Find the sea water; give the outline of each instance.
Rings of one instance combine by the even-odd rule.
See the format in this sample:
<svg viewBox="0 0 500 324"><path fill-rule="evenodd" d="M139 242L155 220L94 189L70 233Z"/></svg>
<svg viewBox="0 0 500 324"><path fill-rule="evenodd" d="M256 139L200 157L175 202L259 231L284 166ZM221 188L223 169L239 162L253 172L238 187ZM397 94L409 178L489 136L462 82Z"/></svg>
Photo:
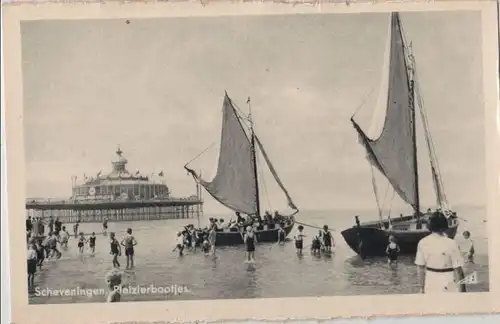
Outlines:
<svg viewBox="0 0 500 324"><path fill-rule="evenodd" d="M327 223L332 231L336 246L331 256L312 256L308 246L312 237L319 230L309 227L305 227L305 247L303 256L298 257L292 240L283 245L268 243L256 245L255 262L247 264L244 246L217 248L216 258L204 255L199 249L193 253L187 250L182 258L173 250L176 244L176 233L188 222L198 225L196 219L127 222L108 223L108 232L116 232L118 240L124 235L126 228L131 227L138 243L135 249L135 269L124 271L123 282L122 301L224 299L229 298L301 297L312 296L398 294L414 293L418 291L418 281L413 256L401 257L397 265L389 265L386 258L373 258L362 260L345 243L340 233L343 229L353 226L355 213L351 211L303 211L296 217L299 221L320 227ZM61 259L45 261L42 271L37 272L35 282L39 292L30 297L30 303L59 303L102 302L106 300L107 285L104 277L112 267L108 235L97 234L95 255L91 254L87 245L83 254L79 256L76 239L72 237ZM463 240L461 233L465 230L470 231L475 244L476 255L474 264L468 264L465 268L466 275L477 272L478 284L468 285L468 291L488 291L489 284L488 271L487 224L484 208L463 208L457 210L462 219L457 236L457 242ZM96 223L82 223L78 231L102 233L102 225ZM361 221L376 219L377 212L359 213ZM119 260L124 270L126 262L123 252ZM202 226L207 223L206 219L214 215L205 215L201 221ZM216 215L228 222L230 217Z"/></svg>

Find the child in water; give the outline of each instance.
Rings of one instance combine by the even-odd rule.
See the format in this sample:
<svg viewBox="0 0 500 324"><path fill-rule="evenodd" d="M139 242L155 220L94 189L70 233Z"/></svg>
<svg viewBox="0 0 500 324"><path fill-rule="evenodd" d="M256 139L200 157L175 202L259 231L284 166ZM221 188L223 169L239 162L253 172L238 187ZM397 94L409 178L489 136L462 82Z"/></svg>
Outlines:
<svg viewBox="0 0 500 324"><path fill-rule="evenodd" d="M80 236L78 240L78 246L80 255L81 254L83 254L84 250L84 246L87 241L84 236L84 233L82 232L80 232Z"/></svg>
<svg viewBox="0 0 500 324"><path fill-rule="evenodd" d="M106 276L106 282L109 290L107 298L107 302L120 302L121 298L120 290L120 286L122 282L122 276L121 272L117 269L112 269Z"/></svg>
<svg viewBox="0 0 500 324"><path fill-rule="evenodd" d="M389 243L386 249L386 253L388 256L388 264L397 263L398 257L398 255L400 251L400 249L396 241L395 237L391 235L390 237L389 235Z"/></svg>
<svg viewBox="0 0 500 324"><path fill-rule="evenodd" d="M37 254L36 247L33 241L31 239L28 245L27 260L28 283L28 291L31 292L34 290L34 277L36 272L37 262Z"/></svg>
<svg viewBox="0 0 500 324"><path fill-rule="evenodd" d="M69 239L70 235L66 229L66 227L64 226L62 226L62 230L59 234L59 238L61 247L65 249L67 248L67 246Z"/></svg>
<svg viewBox="0 0 500 324"><path fill-rule="evenodd" d="M133 268L134 266L134 246L138 244L134 236L132 236L132 230L133 229L129 228L126 231L126 235L122 241L121 243L125 248L125 252L127 259L127 264L126 268Z"/></svg>
<svg viewBox="0 0 500 324"><path fill-rule="evenodd" d="M278 232L278 244L283 245L285 242L286 234L283 228L281 227L279 227Z"/></svg>
<svg viewBox="0 0 500 324"><path fill-rule="evenodd" d="M475 251L473 241L470 237L470 235L471 235L469 231L464 231L463 234L462 234L465 240L464 245L464 249L463 253L465 254L465 259L468 261L466 262L474 263L474 257Z"/></svg>
<svg viewBox="0 0 500 324"><path fill-rule="evenodd" d="M334 241L330 231L329 230L327 225L324 225L323 227L323 231L321 232L321 236L323 241L323 245L325 250L325 252L330 253L333 245L334 245Z"/></svg>
<svg viewBox="0 0 500 324"><path fill-rule="evenodd" d="M298 255L302 255L303 243L303 239L305 236L303 232L304 227L302 225L298 225L298 230L295 236L294 235L296 249Z"/></svg>
<svg viewBox="0 0 500 324"><path fill-rule="evenodd" d="M113 258L112 263L113 261L113 266L119 268L120 266L120 264L117 257L121 255L121 248L119 242L116 240L114 231L113 233L112 231L110 234L110 247L111 249L110 254L112 254Z"/></svg>
<svg viewBox="0 0 500 324"><path fill-rule="evenodd" d="M92 255L93 254L95 253L95 247L96 239L95 232L92 232L92 234L89 239L89 247L91 251Z"/></svg>
<svg viewBox="0 0 500 324"><path fill-rule="evenodd" d="M311 246L311 253L314 254L320 254L321 246L321 231L319 231L319 233L313 236L313 238Z"/></svg>
<svg viewBox="0 0 500 324"><path fill-rule="evenodd" d="M179 257L182 256L183 256L184 244L185 237L184 236L182 233L183 232L178 232L177 235L176 244L177 242L176 247L174 250L174 251L177 250L179 251Z"/></svg>
<svg viewBox="0 0 500 324"><path fill-rule="evenodd" d="M45 258L45 249L42 244L40 240L36 240L37 261L37 264L38 266L40 270L43 262Z"/></svg>
<svg viewBox="0 0 500 324"><path fill-rule="evenodd" d="M210 245L208 241L208 237L206 234L205 236L202 243L202 251L204 252L205 256L208 256L210 251Z"/></svg>
<svg viewBox="0 0 500 324"><path fill-rule="evenodd" d="M255 249L255 244L257 241L256 236L251 226L247 226L246 230L246 234L244 236L244 242L246 246L247 258L247 262L251 262L255 261L254 255Z"/></svg>

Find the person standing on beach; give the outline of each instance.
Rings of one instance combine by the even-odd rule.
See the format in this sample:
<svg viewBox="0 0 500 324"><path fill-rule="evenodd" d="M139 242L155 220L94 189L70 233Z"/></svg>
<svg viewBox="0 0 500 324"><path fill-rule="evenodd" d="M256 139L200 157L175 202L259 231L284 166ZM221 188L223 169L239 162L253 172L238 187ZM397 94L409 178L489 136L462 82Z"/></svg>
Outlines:
<svg viewBox="0 0 500 324"><path fill-rule="evenodd" d="M121 243L125 248L125 253L127 260L127 264L126 268L133 268L134 266L134 246L138 244L137 243L136 239L132 235L132 230L131 228L127 228L125 236L121 242Z"/></svg>
<svg viewBox="0 0 500 324"><path fill-rule="evenodd" d="M120 264L118 260L118 257L121 256L121 247L118 241L116 240L114 231L113 233L112 231L110 234L110 249L111 249L110 253L113 257L112 262L114 267L119 268L120 266Z"/></svg>
<svg viewBox="0 0 500 324"><path fill-rule="evenodd" d="M54 220L52 216L50 216L49 219L48 225L49 229L49 233L52 233L54 230Z"/></svg>
<svg viewBox="0 0 500 324"><path fill-rule="evenodd" d="M440 212L435 212L429 219L428 228L431 233L419 241L416 254L415 263L418 267L419 280L421 293L463 292L467 291L466 290L465 284L461 282L464 278L463 265L464 267L464 261L457 242L449 238L446 234L448 227L448 219Z"/></svg>

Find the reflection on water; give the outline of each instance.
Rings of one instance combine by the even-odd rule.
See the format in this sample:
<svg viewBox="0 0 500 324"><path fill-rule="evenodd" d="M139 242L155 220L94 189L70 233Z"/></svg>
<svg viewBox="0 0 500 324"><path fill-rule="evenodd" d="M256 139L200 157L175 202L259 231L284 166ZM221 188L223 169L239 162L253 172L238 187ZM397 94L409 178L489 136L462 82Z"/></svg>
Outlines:
<svg viewBox="0 0 500 324"><path fill-rule="evenodd" d="M418 290L416 271L412 257L400 257L398 265L388 265L386 258L361 259L352 252L343 241L339 233L341 229L352 225L352 215L338 215L334 218L328 213L304 213L300 215L310 223L321 225L325 223L338 230L333 232L336 244L333 256L311 256L307 246L302 257L297 257L292 240L283 245L265 244L257 245L255 265L244 263L245 257L244 247L222 247L217 249L217 258L206 257L200 252L187 252L185 256L180 258L172 251L175 245L175 233L186 222L181 220L170 220L122 223L110 223L109 231L116 231L119 238L127 227L132 227L138 242L136 250L136 269L125 271L123 284L160 287L185 286L190 290L179 295L153 294L138 294L122 296L123 301L211 299L239 298L286 297L342 295L414 293ZM46 262L43 271L37 273L36 283L40 289L72 289L107 288L103 277L112 268L108 236L97 236L95 256L86 251L83 256L78 255L75 238L70 240L68 250L64 251L62 260ZM478 271L479 284L467 288L471 291L487 291L488 284L487 242L485 238L485 223L479 217L477 221L471 220L461 230L471 230L476 246L476 264L466 266L466 274ZM30 298L30 303L102 302L106 296L81 296L34 296ZM84 224L80 228L85 232L100 232L100 224ZM305 228L310 238L315 231ZM120 259L122 267L126 260L123 255Z"/></svg>

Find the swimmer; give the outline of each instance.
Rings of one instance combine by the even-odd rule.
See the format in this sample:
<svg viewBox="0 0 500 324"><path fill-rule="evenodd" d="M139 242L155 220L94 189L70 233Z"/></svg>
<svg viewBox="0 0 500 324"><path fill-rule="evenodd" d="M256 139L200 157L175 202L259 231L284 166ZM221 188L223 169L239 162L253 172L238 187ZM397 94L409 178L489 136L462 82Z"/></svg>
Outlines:
<svg viewBox="0 0 500 324"><path fill-rule="evenodd" d="M202 246L202 251L204 252L205 256L208 256L210 251L210 245L208 241L208 239L206 236L202 243L201 248Z"/></svg>
<svg viewBox="0 0 500 324"><path fill-rule="evenodd" d="M112 269L111 271L107 273L106 278L106 282L109 290L107 298L107 302L120 302L121 299L120 288L122 281L122 275L120 271L116 269Z"/></svg>
<svg viewBox="0 0 500 324"><path fill-rule="evenodd" d="M283 228L279 227L278 232L277 230L278 236L278 241L277 243L281 245L283 245L285 242L286 234Z"/></svg>
<svg viewBox="0 0 500 324"><path fill-rule="evenodd" d="M108 223L107 225L108 221L107 218L104 218L102 225L104 234L106 231L107 233Z"/></svg>
<svg viewBox="0 0 500 324"><path fill-rule="evenodd" d="M40 270L43 262L45 258L45 249L40 240L37 240L36 244L37 258L37 264L39 268Z"/></svg>
<svg viewBox="0 0 500 324"><path fill-rule="evenodd" d="M246 230L246 234L244 236L244 242L246 246L247 260L248 262L252 262L255 261L254 255L255 251L255 243L257 243L257 239L255 234L251 226L247 226Z"/></svg>
<svg viewBox="0 0 500 324"><path fill-rule="evenodd" d="M95 253L95 247L96 239L95 232L92 232L92 234L89 239L89 247L91 251L92 255L93 254Z"/></svg>
<svg viewBox="0 0 500 324"><path fill-rule="evenodd" d="M84 246L88 241L85 239L84 234L83 232L80 232L80 236L78 240L78 246L80 255L81 254L83 254L84 250Z"/></svg>
<svg viewBox="0 0 500 324"><path fill-rule="evenodd" d="M176 243L176 247L175 247L174 251L178 250L179 252L179 257L183 256L184 245L185 243L185 238L182 232L178 232L177 235Z"/></svg>
<svg viewBox="0 0 500 324"><path fill-rule="evenodd" d="M61 246L61 247L66 248L69 240L70 235L66 229L66 227L64 226L62 226L62 230L59 234L59 238Z"/></svg>
<svg viewBox="0 0 500 324"><path fill-rule="evenodd" d="M210 245L211 251L213 256L215 256L215 252L216 236L216 225L213 225L210 230L209 233L208 237L208 241Z"/></svg>
<svg viewBox="0 0 500 324"><path fill-rule="evenodd" d="M77 221L73 226L74 236L76 239L77 235L80 221L78 219Z"/></svg>
<svg viewBox="0 0 500 324"><path fill-rule="evenodd" d="M398 259L398 255L400 251L400 246L396 243L396 239L393 235L389 236L389 243L386 249L386 253L388 256L388 263L390 264L397 263Z"/></svg>
<svg viewBox="0 0 500 324"><path fill-rule="evenodd" d="M28 291L31 292L34 290L34 277L36 272L37 262L37 253L35 244L31 240L28 246L27 261L28 286Z"/></svg>
<svg viewBox="0 0 500 324"><path fill-rule="evenodd" d="M61 258L62 254L57 248L58 238L55 232L51 232L53 233L49 233L50 238L48 242L49 242L49 248L51 253L51 257L57 256L57 259Z"/></svg>
<svg viewBox="0 0 500 324"><path fill-rule="evenodd" d="M114 231L113 233L112 231L110 234L110 247L111 249L110 254L112 254L113 258L112 262L114 267L119 268L120 266L120 264L118 260L118 256L121 256L121 247L118 241L116 240Z"/></svg>
<svg viewBox="0 0 500 324"><path fill-rule="evenodd" d="M334 245L333 237L332 236L330 231L329 230L327 225L324 225L323 228L323 232L322 230L321 235L325 252L330 253L333 245Z"/></svg>
<svg viewBox="0 0 500 324"><path fill-rule="evenodd" d="M298 225L298 230L295 236L294 235L296 249L298 255L302 255L303 243L303 238L307 235L304 235L303 231L304 227L302 225Z"/></svg>
<svg viewBox="0 0 500 324"><path fill-rule="evenodd" d="M136 239L132 235L132 230L133 229L129 228L126 230L126 234L121 243L125 248L125 254L127 258L127 264L126 268L133 268L134 266L134 246L138 244L137 243Z"/></svg>
<svg viewBox="0 0 500 324"><path fill-rule="evenodd" d="M320 254L321 246L321 231L319 231L319 233L313 236L313 238L311 246L311 253L315 255L316 254Z"/></svg>

